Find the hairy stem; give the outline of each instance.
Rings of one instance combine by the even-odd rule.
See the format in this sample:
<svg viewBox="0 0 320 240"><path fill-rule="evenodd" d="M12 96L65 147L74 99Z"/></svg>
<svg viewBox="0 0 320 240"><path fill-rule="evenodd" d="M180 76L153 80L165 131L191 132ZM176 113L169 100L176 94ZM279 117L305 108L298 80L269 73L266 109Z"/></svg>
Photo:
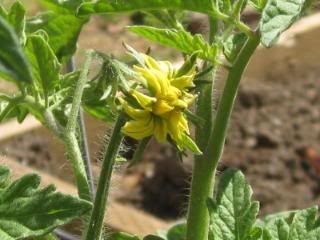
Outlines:
<svg viewBox="0 0 320 240"><path fill-rule="evenodd" d="M103 222L105 213L106 207L109 191L110 183L112 172L114 165L119 149L123 136L122 137L121 129L125 121L124 116L120 115L117 120L113 130L112 136L104 154L102 167L101 171L98 185L93 209L88 227L85 238L85 240L98 240L102 239Z"/></svg>
<svg viewBox="0 0 320 240"><path fill-rule="evenodd" d="M79 136L79 143L82 155L82 157L85 167L90 189L92 199L94 199L95 188L94 183L93 173L91 164L89 147L88 142L86 130L86 126L84 117L84 113L82 108L80 105L79 110L78 116ZM73 57L67 62L67 66L66 68L68 72L73 72L75 69L75 58Z"/></svg>
<svg viewBox="0 0 320 240"><path fill-rule="evenodd" d="M87 200L91 200L91 194L88 180L85 168L79 143L76 136L77 124L78 115L81 104L82 97L84 89L87 79L88 71L92 58L92 51L87 52L87 58L80 76L74 93L72 105L70 115L65 131L63 139L64 139L65 145L67 151L68 159L70 160L76 180L77 185L79 194L79 197Z"/></svg>
<svg viewBox="0 0 320 240"><path fill-rule="evenodd" d="M223 92L214 121L209 138L203 139L199 139L200 143L204 141L207 143L203 156L195 159L192 182L187 223L187 240L208 240L209 215L206 203L208 198L212 197L214 186L214 179L217 165L221 156L223 150L227 128L235 100L242 75L252 55L259 44L260 39L259 35L254 35L249 38L242 49L229 73ZM203 108L203 103L199 102L199 109ZM207 137L207 135L202 135L202 137ZM208 131L207 129L203 129L203 131Z"/></svg>

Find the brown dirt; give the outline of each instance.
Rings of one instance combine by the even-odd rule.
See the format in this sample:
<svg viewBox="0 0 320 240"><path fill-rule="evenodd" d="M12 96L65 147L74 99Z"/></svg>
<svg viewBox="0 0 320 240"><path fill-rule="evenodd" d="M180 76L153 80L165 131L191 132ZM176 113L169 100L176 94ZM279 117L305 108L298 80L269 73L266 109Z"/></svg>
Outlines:
<svg viewBox="0 0 320 240"><path fill-rule="evenodd" d="M320 114L319 106L320 102L320 72L317 68L304 74L298 74L293 71L288 73L281 78L274 79L271 75L266 81L260 82L256 80L242 84L229 130L223 160L219 167L219 173L229 167L240 168L246 175L255 192L254 197L261 202L261 213L265 214L283 210L306 207L317 204L320 198ZM128 202L164 218L175 218L184 215L191 172L189 165L182 165L174 152L170 147L153 143L146 154L144 162L135 169L127 170L117 188L122 190L116 191L115 195L120 201ZM79 44L80 48L95 48L104 52L119 55L124 54L124 50L121 46L121 41L126 41L140 50L146 50L149 44L124 31L123 27L129 23L126 19L120 18L106 25L102 18L93 18L83 31ZM0 153L14 157L26 164L35 165L62 177L65 166L61 166L61 161L55 162L49 154L50 150L46 140L31 133L18 138L9 143L0 146ZM165 56L177 57L176 53L154 46L155 51L160 51Z"/></svg>

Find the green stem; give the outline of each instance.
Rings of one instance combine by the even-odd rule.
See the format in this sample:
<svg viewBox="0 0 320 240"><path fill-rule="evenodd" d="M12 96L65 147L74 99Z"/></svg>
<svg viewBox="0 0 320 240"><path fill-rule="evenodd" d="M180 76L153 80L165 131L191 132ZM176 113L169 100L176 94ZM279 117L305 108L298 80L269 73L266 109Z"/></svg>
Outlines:
<svg viewBox="0 0 320 240"><path fill-rule="evenodd" d="M65 134L64 137L64 141L68 159L70 160L73 172L75 177L78 190L79 197L82 199L89 200L87 201L92 201L91 194L87 177L84 164L82 160L82 155L81 151L79 147L78 141L75 135L76 134L69 133L71 134Z"/></svg>
<svg viewBox="0 0 320 240"><path fill-rule="evenodd" d="M227 128L233 107L240 81L243 73L252 55L259 44L260 36L255 34L253 37L249 38L239 55L229 73L215 118L213 127L209 139L208 137L207 145L202 158L196 159L194 165L190 199L187 223L187 240L208 240L209 215L206 203L208 198L212 197L214 186L214 178L217 165L222 153L226 135Z"/></svg>
<svg viewBox="0 0 320 240"><path fill-rule="evenodd" d="M81 106L82 97L85 85L87 81L87 76L89 71L89 67L91 63L93 55L92 51L88 51L86 55L87 55L86 60L84 64L83 69L81 73L74 92L72 105L69 119L66 128L66 132L71 133L75 133L76 131L78 115L79 114L79 110Z"/></svg>
<svg viewBox="0 0 320 240"><path fill-rule="evenodd" d="M85 240L100 240L102 236L103 224L104 217L105 213L109 190L112 172L116 157L118 153L121 142L123 137L121 132L121 128L125 122L124 116L120 115L114 127L113 132L111 138L104 155L103 163L100 176L96 194L94 205L87 231L86 233Z"/></svg>
<svg viewBox="0 0 320 240"><path fill-rule="evenodd" d="M75 89L70 115L65 131L63 139L64 139L66 149L68 157L71 163L76 180L77 185L80 198L88 200L91 200L92 193L91 195L88 179L83 161L82 156L81 150L76 135L78 122L77 121L83 93L86 82L90 64L93 56L92 51L88 51L86 60Z"/></svg>

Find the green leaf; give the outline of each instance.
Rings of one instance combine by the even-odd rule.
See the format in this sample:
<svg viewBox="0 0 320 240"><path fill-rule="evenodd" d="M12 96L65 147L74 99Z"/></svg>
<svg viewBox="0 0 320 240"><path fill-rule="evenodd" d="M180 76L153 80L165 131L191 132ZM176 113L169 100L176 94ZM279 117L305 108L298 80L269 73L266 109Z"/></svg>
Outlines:
<svg viewBox="0 0 320 240"><path fill-rule="evenodd" d="M185 240L186 238L186 234L187 228L186 223L179 223L173 226L168 230L162 230L158 232L159 237L154 239L172 240Z"/></svg>
<svg viewBox="0 0 320 240"><path fill-rule="evenodd" d="M229 62L233 63L241 50L241 49L245 43L246 39L247 41L247 36L243 33L237 33L239 34L234 34L229 37L223 44L223 51L225 56Z"/></svg>
<svg viewBox="0 0 320 240"><path fill-rule="evenodd" d="M57 240L59 239L52 234L49 234L49 235L38 237L33 238L32 240Z"/></svg>
<svg viewBox="0 0 320 240"><path fill-rule="evenodd" d="M318 212L318 207L314 207L303 210L299 210L295 212L293 217L289 218L280 217L275 219L267 224L266 228L272 240L298 240L302 239L311 240L318 240L320 235L320 230Z"/></svg>
<svg viewBox="0 0 320 240"><path fill-rule="evenodd" d="M66 13L75 13L80 4L84 2L83 0L62 0L64 1L58 0L42 0L43 5L49 9L55 11L53 12Z"/></svg>
<svg viewBox="0 0 320 240"><path fill-rule="evenodd" d="M155 1L135 0L129 0L131 1L123 0L112 0L108 1L100 0L96 2L90 2L82 4L79 9L79 14L82 15L100 13L125 12L131 11L146 10L160 10L164 9L181 10L186 10L207 13L213 13L213 8L211 0L196 0L198 1L190 0L159 0Z"/></svg>
<svg viewBox="0 0 320 240"><path fill-rule="evenodd" d="M169 229L168 233L167 234L167 239L170 240L182 240L186 239L186 237L187 227L185 223L182 223L178 224Z"/></svg>
<svg viewBox="0 0 320 240"><path fill-rule="evenodd" d="M8 19L9 21L13 27L18 37L21 39L21 43L24 43L25 41L26 36L25 35L25 23L26 25L25 15L26 11L23 5L19 2L15 2L12 6L8 15Z"/></svg>
<svg viewBox="0 0 320 240"><path fill-rule="evenodd" d="M249 0L248 3L257 10L257 11L262 12L264 8L267 3L268 0Z"/></svg>
<svg viewBox="0 0 320 240"><path fill-rule="evenodd" d="M0 16L0 77L5 79L16 83L20 86L22 82L28 83L32 83L32 76L31 69L27 60L26 56L25 56L21 47L17 36L12 28L9 24L4 18Z"/></svg>
<svg viewBox="0 0 320 240"><path fill-rule="evenodd" d="M60 65L53 51L43 37L39 35L30 35L27 39L25 50L27 56L32 66L32 70L35 84L37 88L44 96L46 99L49 95L51 91L52 92L59 82L59 77Z"/></svg>
<svg viewBox="0 0 320 240"><path fill-rule="evenodd" d="M111 240L142 240L139 237L135 236L132 235L127 233L121 232L115 232L117 233L113 233L109 238Z"/></svg>
<svg viewBox="0 0 320 240"><path fill-rule="evenodd" d="M7 11L6 10L3 6L0 5L0 16L4 18L5 19L7 19L8 15Z"/></svg>
<svg viewBox="0 0 320 240"><path fill-rule="evenodd" d="M270 47L274 44L281 34L291 26L301 15L304 8L305 0L269 0L264 9L262 13L262 17L260 21L261 43L266 47Z"/></svg>
<svg viewBox="0 0 320 240"><path fill-rule="evenodd" d="M216 203L212 203L212 207L209 209L212 220L210 226L210 234L213 240L219 240L223 239L234 240L245 240L250 237L259 207L258 202L251 201L252 193L252 189L246 181L244 176L240 171L234 170L227 170L222 176L219 183L216 199Z"/></svg>
<svg viewBox="0 0 320 240"><path fill-rule="evenodd" d="M196 53L198 57L212 62L216 62L217 52L217 47L214 45L210 46L203 38L201 34L192 35L188 32L182 30L170 29L160 29L152 27L146 26L132 26L127 28L131 31L135 33L150 40L161 44L165 46L177 49L189 55Z"/></svg>
<svg viewBox="0 0 320 240"><path fill-rule="evenodd" d="M91 209L91 203L74 197L57 192L55 192L55 187L50 185L43 189L39 189L40 179L37 175L31 174L24 176L8 185L1 188L0 191L0 240L13 240L41 236L51 232L56 227L67 223L88 213ZM8 179L8 169L2 166L0 169L0 179Z"/></svg>
<svg viewBox="0 0 320 240"><path fill-rule="evenodd" d="M168 239L164 239L161 237L153 235L148 235L144 237L143 240L166 240Z"/></svg>
<svg viewBox="0 0 320 240"><path fill-rule="evenodd" d="M9 168L5 167L7 166L0 165L0 189L5 187L8 186L10 178L10 172Z"/></svg>
<svg viewBox="0 0 320 240"><path fill-rule="evenodd" d="M49 44L52 48L60 61L64 61L74 54L77 48L77 44L78 38L82 28L83 24L87 22L88 18L79 18L71 14L65 13L47 12L49 13L44 13L37 16L28 20L27 24L27 28L28 32L35 32L39 30L44 30L48 34L49 38Z"/></svg>

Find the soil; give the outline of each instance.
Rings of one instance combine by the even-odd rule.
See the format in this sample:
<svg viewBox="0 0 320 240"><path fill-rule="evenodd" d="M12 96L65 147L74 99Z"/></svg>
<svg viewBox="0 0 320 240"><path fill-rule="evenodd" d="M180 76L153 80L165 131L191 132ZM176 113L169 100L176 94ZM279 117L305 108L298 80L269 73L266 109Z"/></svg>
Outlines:
<svg viewBox="0 0 320 240"><path fill-rule="evenodd" d="M254 191L254 198L260 201L262 215L285 210L306 207L317 204L320 199L320 73L318 68L300 75L292 71L275 80L272 76L260 83L258 79L242 84L229 128L223 160L219 167L219 176L227 167L238 168L244 172ZM165 219L175 219L183 216L185 212L191 173L191 161L186 161L182 164L174 150L169 145L160 145L154 142L149 147L143 162L135 168L123 171L121 182L116 184L119 191L114 192L114 197L123 202L129 202L134 205ZM99 50L116 54L123 54L124 50L121 46L121 41L128 42L140 50L146 50L149 45L129 33L125 32L122 26L129 24L127 20L120 19L107 25L99 18L93 18L83 31L79 44L80 48L87 48L94 47ZM0 146L0 153L15 158L23 163L39 167L68 180L71 178L61 175L66 165L61 166L61 160L56 162L49 153L50 149L47 141L34 133L30 133L12 140ZM155 51L159 50L167 57L176 57L177 53L154 46Z"/></svg>

